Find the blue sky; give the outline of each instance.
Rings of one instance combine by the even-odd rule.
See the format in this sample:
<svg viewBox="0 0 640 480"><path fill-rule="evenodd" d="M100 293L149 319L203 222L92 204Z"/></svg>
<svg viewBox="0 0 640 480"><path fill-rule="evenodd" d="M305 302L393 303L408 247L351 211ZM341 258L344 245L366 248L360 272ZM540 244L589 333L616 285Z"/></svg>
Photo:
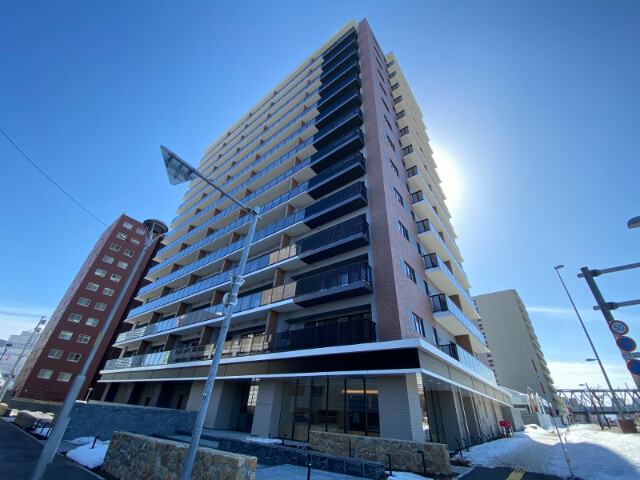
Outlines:
<svg viewBox="0 0 640 480"><path fill-rule="evenodd" d="M580 267L602 268L638 261L640 230L627 230L625 221L640 213L638 189L640 138L640 62L640 3L631 1L441 2L349 2L124 2L26 2L3 2L0 29L0 126L41 168L108 225L123 211L138 219L153 217L171 221L184 189L168 185L158 146L164 144L192 163L198 163L204 149L284 77L350 19L367 18L384 51L394 51L421 108L436 155L473 294L515 288L526 303L558 387L605 384L597 366L583 360L593 356L552 267L564 263L564 275L615 385L633 383L584 281L576 278ZM85 213L46 180L1 136L0 246L5 253L0 283L0 339L36 324L38 315L50 315L104 227ZM639 298L640 270L599 277L607 301ZM621 309L616 317L627 321L640 342L639 308Z"/></svg>

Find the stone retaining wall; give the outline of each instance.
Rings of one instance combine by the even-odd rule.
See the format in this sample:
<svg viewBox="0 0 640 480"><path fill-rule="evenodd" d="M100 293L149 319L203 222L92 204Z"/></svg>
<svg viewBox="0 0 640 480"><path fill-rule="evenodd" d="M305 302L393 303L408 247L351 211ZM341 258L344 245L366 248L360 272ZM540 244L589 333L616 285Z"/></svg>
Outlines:
<svg viewBox="0 0 640 480"><path fill-rule="evenodd" d="M125 431L148 435L157 434L170 435L178 428L193 429L197 412L193 411L137 406L98 402L92 402L88 404L81 402L76 402L72 410L69 424L64 435L64 439L70 439L88 436L100 436L102 440L108 440L114 431Z"/></svg>
<svg viewBox="0 0 640 480"><path fill-rule="evenodd" d="M170 480L181 478L183 463L188 451L188 444L124 432L114 432L102 466L103 470L121 480L138 480L142 478ZM193 477L210 480L255 480L255 472L257 465L257 458L225 452L199 446L195 459L193 470Z"/></svg>
<svg viewBox="0 0 640 480"><path fill-rule="evenodd" d="M349 456L366 460L382 462L388 465L388 456L387 451L391 453L392 470L439 475L448 475L452 473L447 445L435 443L423 443L381 438L311 431L309 435L309 445L312 450L337 455Z"/></svg>

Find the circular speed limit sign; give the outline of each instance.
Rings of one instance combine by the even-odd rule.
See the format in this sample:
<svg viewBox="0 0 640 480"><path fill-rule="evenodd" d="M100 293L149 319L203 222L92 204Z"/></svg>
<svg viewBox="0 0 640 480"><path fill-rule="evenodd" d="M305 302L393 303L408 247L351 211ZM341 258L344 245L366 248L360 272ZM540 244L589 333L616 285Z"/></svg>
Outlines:
<svg viewBox="0 0 640 480"><path fill-rule="evenodd" d="M609 323L609 327L613 334L616 335L625 335L629 332L629 328L626 323L623 322L618 320L615 320Z"/></svg>

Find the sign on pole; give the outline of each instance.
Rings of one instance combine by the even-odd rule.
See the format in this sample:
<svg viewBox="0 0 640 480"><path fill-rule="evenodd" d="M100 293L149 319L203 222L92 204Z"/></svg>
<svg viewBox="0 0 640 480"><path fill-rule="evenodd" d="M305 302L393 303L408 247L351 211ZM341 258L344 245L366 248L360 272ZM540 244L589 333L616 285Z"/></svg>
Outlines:
<svg viewBox="0 0 640 480"><path fill-rule="evenodd" d="M611 331L614 335L625 335L629 332L629 328L626 323L623 322L618 320L614 320L608 324Z"/></svg>
<svg viewBox="0 0 640 480"><path fill-rule="evenodd" d="M633 359L627 362L627 364L628 370L634 375L640 376L640 360L636 359Z"/></svg>
<svg viewBox="0 0 640 480"><path fill-rule="evenodd" d="M624 336L623 336L616 338L616 343L621 350L625 352L633 352L637 347L636 343L632 338Z"/></svg>

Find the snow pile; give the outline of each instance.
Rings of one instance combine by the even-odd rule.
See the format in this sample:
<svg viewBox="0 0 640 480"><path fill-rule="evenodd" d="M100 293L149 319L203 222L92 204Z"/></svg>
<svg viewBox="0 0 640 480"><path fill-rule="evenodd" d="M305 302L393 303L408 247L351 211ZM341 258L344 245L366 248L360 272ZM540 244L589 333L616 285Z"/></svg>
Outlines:
<svg viewBox="0 0 640 480"><path fill-rule="evenodd" d="M604 480L640 478L640 436L602 431L595 425L576 424L559 430L566 448L575 475L586 480ZM469 453L463 451L463 456L471 461L473 465L480 465L490 467L499 467L523 468L528 471L567 477L570 472L557 435L554 428L549 431L534 425L528 425L523 432L515 432L513 438L501 439L471 448Z"/></svg>
<svg viewBox="0 0 640 480"><path fill-rule="evenodd" d="M243 440L245 440L256 443L273 444L282 444L282 440L272 438L252 437L247 437Z"/></svg>
<svg viewBox="0 0 640 480"><path fill-rule="evenodd" d="M69 441L69 443L77 444L87 440L89 441L85 444L68 452L66 456L72 460L88 468L93 469L102 465L105 456L109 445L108 441L103 442L99 440L95 442L95 446L92 450L93 441L94 437L82 437Z"/></svg>
<svg viewBox="0 0 640 480"><path fill-rule="evenodd" d="M433 480L433 479L421 476L413 473L403 472L394 472L392 476L387 478L389 479L398 480Z"/></svg>

